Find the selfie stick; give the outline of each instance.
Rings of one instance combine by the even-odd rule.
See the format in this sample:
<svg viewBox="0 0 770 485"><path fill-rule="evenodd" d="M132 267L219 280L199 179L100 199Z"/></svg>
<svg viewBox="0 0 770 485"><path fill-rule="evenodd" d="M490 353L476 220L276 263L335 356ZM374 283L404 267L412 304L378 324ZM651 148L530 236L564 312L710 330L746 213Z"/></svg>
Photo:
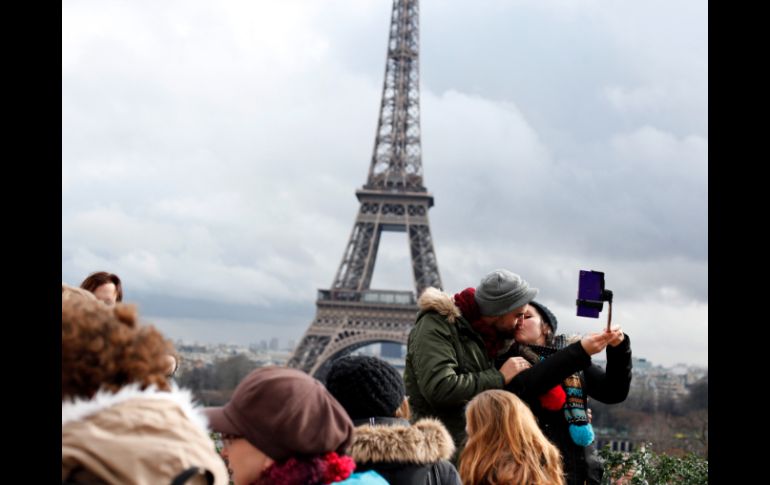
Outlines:
<svg viewBox="0 0 770 485"><path fill-rule="evenodd" d="M611 327L612 309L612 304L613 294L611 290L602 289L601 291L600 300L577 299L578 306L584 306L582 307L597 309L601 311L604 301L608 301L608 311L607 330L609 331Z"/></svg>

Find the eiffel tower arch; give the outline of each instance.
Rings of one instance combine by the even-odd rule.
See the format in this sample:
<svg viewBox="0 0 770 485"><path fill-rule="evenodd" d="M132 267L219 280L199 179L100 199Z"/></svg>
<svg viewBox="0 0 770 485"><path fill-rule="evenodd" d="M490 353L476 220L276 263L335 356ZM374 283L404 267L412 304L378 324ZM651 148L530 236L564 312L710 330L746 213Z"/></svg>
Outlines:
<svg viewBox="0 0 770 485"><path fill-rule="evenodd" d="M369 344L379 342L406 343L417 312L416 298L427 286L442 287L430 230L428 211L435 201L423 184L419 114L419 69L418 0L394 0L391 20L381 105L373 152L366 184L355 192L360 205L343 257L330 289L318 290L316 315L288 362L289 366L301 369L320 379L324 378L332 360ZM382 231L404 232L408 238L415 291L375 290L370 285Z"/></svg>

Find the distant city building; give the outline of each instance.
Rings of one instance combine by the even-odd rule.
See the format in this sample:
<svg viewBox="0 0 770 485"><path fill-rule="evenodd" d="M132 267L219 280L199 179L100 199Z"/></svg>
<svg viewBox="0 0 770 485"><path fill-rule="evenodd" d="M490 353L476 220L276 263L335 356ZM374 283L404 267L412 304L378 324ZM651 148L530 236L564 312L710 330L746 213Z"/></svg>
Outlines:
<svg viewBox="0 0 770 485"><path fill-rule="evenodd" d="M380 354L382 358L391 358L400 359L404 357L404 347L401 343L397 343L386 342L381 344L381 352Z"/></svg>
<svg viewBox="0 0 770 485"><path fill-rule="evenodd" d="M601 428L595 427L594 430L596 434L595 443L596 449L601 449L607 447L612 451L627 452L631 452L641 445L642 443L629 437L628 433L626 432L608 428Z"/></svg>
<svg viewBox="0 0 770 485"><path fill-rule="evenodd" d="M213 365L216 361L228 359L238 355L243 355L249 360L255 362L258 366L275 365L282 366L286 364L291 355L291 350L268 350L269 344L265 339L257 343L250 343L248 348L241 345L221 343L204 345L200 344L193 345L178 341L175 346L180 356L179 372L185 372L193 368ZM277 338L275 345L277 346Z"/></svg>
<svg viewBox="0 0 770 485"><path fill-rule="evenodd" d="M643 358L638 358L632 357L632 365L633 369L637 371L646 372L652 369L652 364L647 359Z"/></svg>

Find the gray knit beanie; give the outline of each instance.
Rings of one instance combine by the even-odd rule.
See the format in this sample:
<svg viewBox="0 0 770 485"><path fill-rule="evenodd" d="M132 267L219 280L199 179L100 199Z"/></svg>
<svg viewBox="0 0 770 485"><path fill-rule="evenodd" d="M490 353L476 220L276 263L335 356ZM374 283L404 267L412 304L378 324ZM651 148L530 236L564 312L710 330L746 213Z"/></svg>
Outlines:
<svg viewBox="0 0 770 485"><path fill-rule="evenodd" d="M518 275L504 269L498 269L483 277L475 292L475 300L482 316L498 316L509 312L530 302L538 294L538 289L529 287L529 284Z"/></svg>

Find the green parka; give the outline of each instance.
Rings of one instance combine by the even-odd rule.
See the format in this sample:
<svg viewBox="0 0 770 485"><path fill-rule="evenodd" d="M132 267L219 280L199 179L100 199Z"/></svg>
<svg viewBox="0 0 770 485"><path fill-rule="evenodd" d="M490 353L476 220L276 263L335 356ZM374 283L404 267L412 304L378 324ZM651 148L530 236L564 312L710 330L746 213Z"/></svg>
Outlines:
<svg viewBox="0 0 770 485"><path fill-rule="evenodd" d="M486 354L481 336L475 331L453 303L451 296L434 288L428 288L420 298L420 312L408 339L404 378L406 390L414 420L435 416L445 424L459 450L465 437L464 407L473 397L486 389L503 389L504 377L495 367L494 363Z"/></svg>

